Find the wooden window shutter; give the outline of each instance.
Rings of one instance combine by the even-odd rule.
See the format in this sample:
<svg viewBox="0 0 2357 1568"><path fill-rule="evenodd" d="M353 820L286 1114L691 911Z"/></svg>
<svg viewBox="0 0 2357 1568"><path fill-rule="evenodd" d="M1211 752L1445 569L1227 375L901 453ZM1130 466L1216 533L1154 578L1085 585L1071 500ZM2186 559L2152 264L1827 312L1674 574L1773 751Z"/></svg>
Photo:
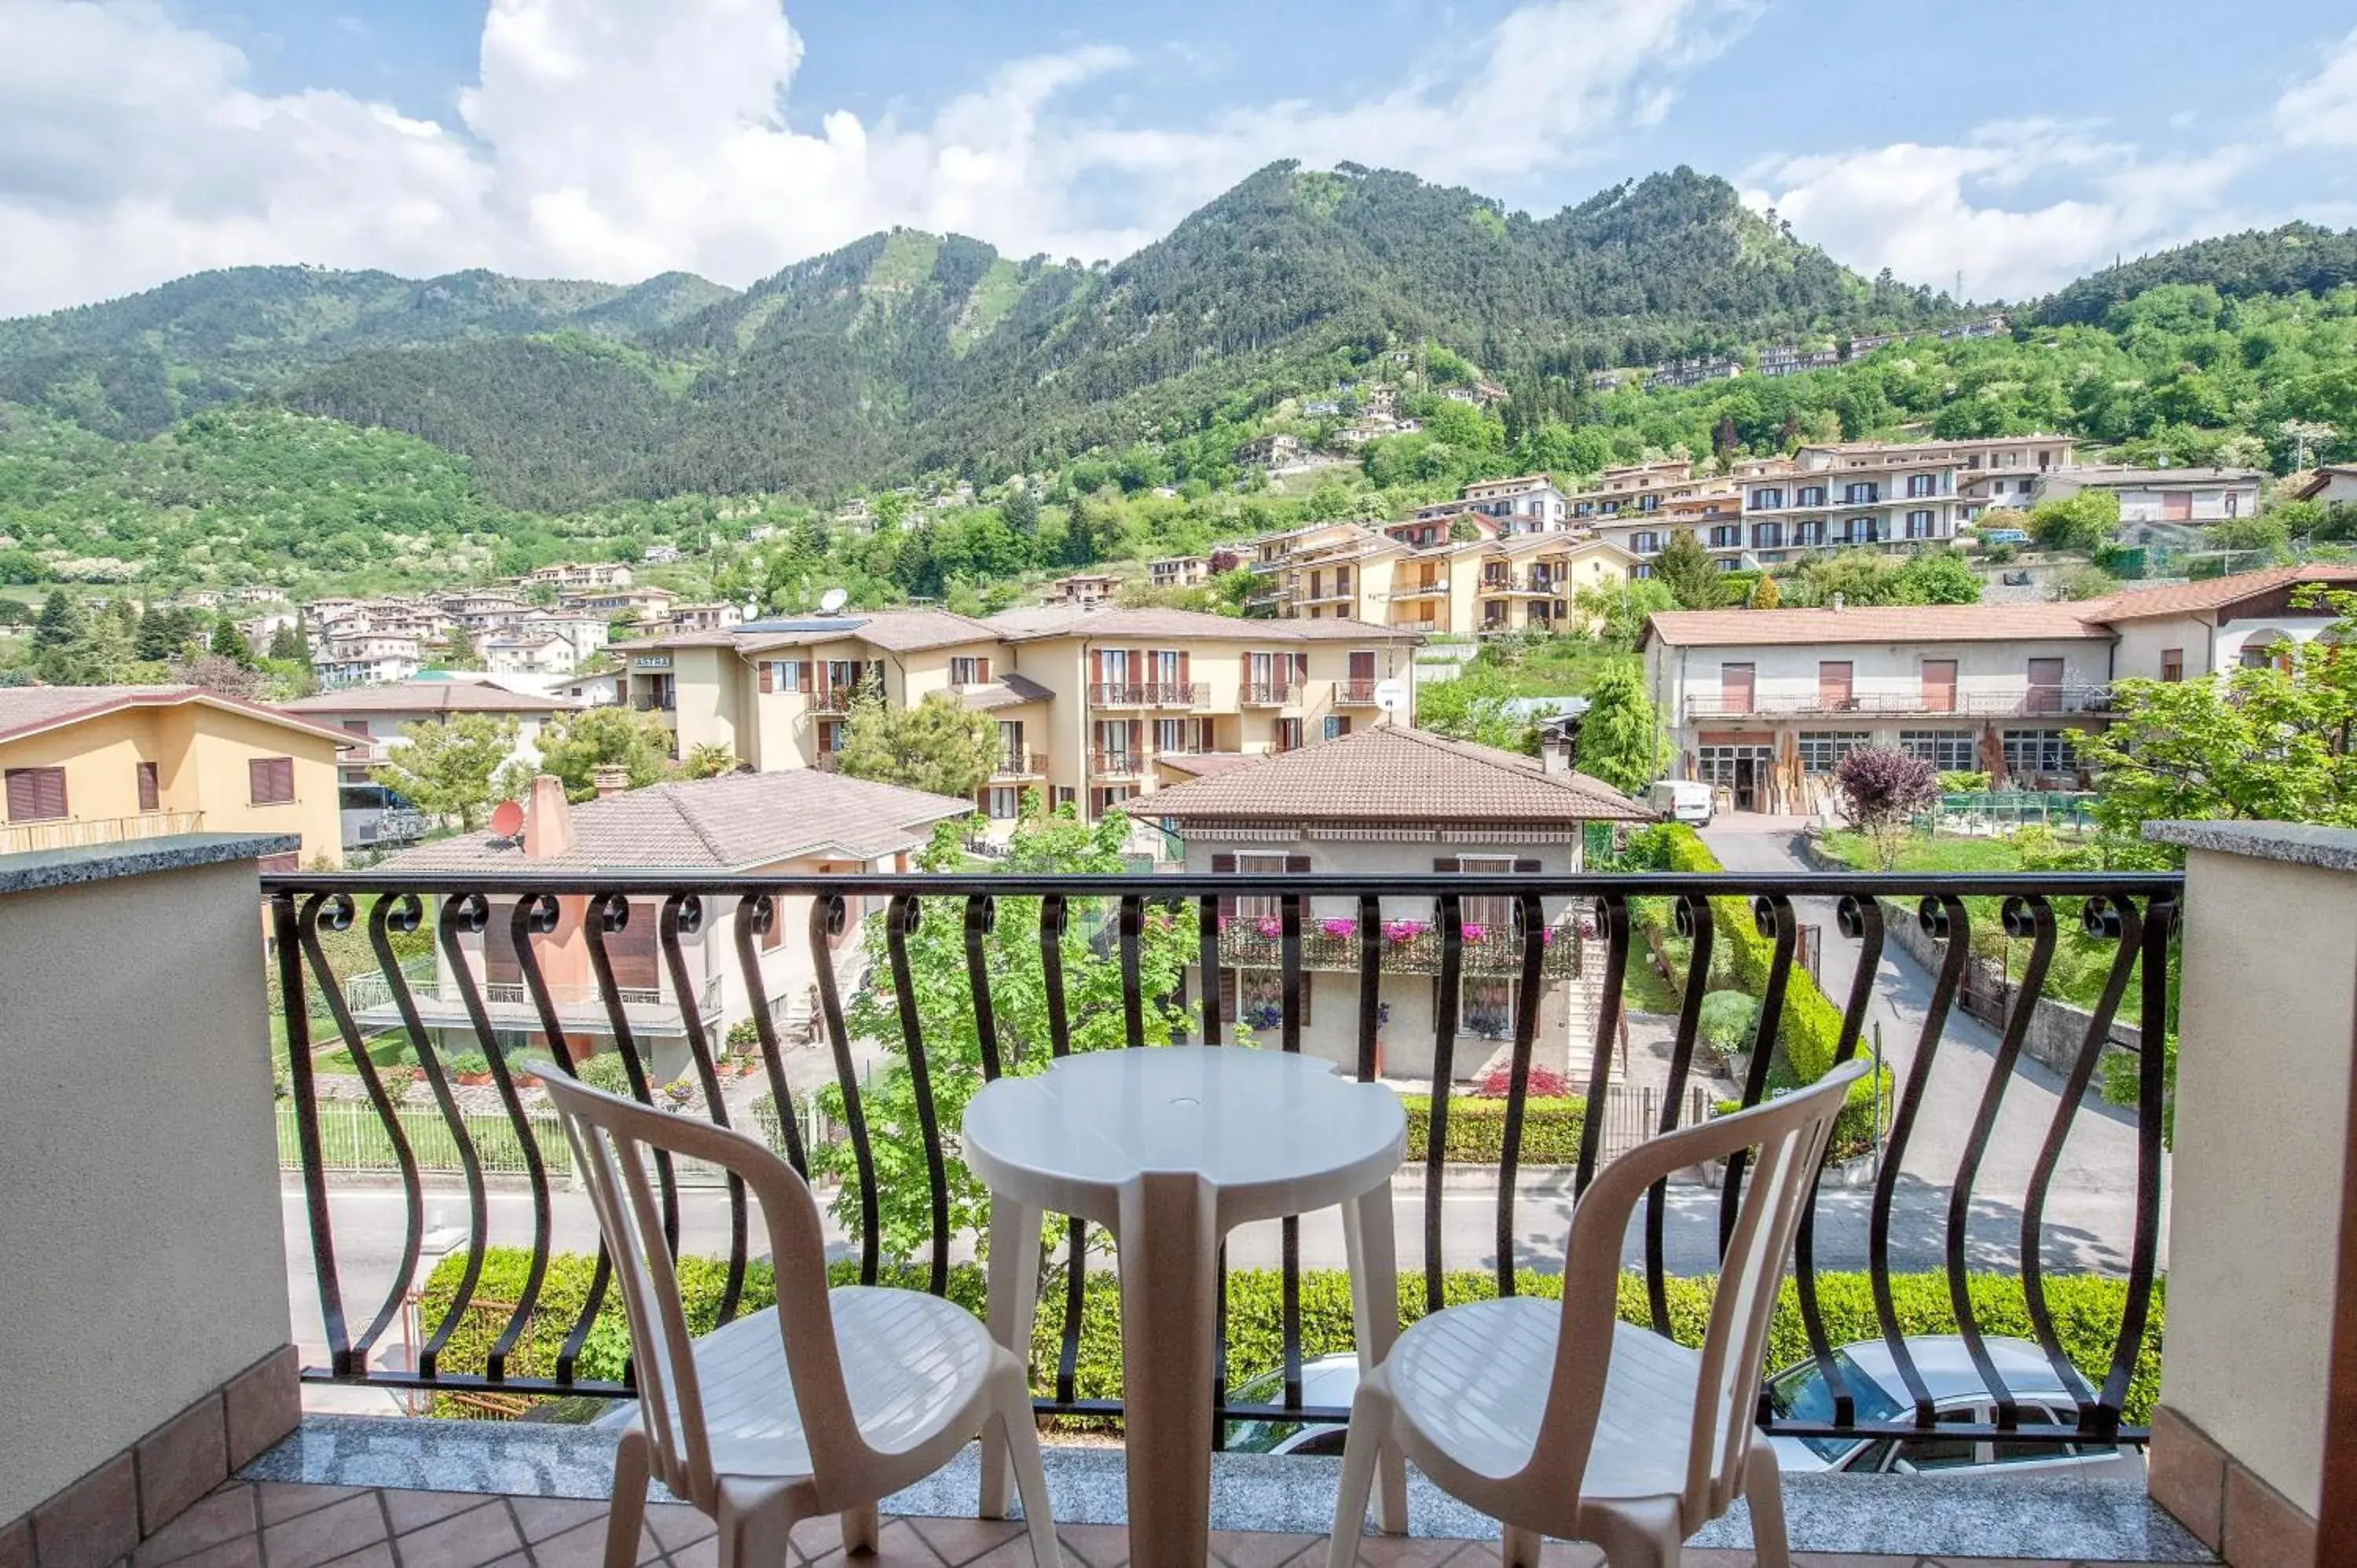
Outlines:
<svg viewBox="0 0 2357 1568"><path fill-rule="evenodd" d="M1306 651L1294 654L1295 679L1297 683L1306 682L1309 678L1309 657Z"/></svg>
<svg viewBox="0 0 2357 1568"><path fill-rule="evenodd" d="M1132 720L1127 722L1127 745L1129 752L1133 755L1140 753L1144 746L1143 732L1144 728L1143 721Z"/></svg>
<svg viewBox="0 0 2357 1568"><path fill-rule="evenodd" d="M288 803L294 800L293 762L290 757L249 758L249 780L250 802L255 804Z"/></svg>
<svg viewBox="0 0 2357 1568"><path fill-rule="evenodd" d="M1238 1015L1238 983L1236 972L1229 967L1219 970L1217 986L1217 999L1218 1017L1222 1023L1234 1023Z"/></svg>
<svg viewBox="0 0 2357 1568"><path fill-rule="evenodd" d="M1232 854L1214 854L1211 857L1211 870L1214 875L1234 875L1237 869L1237 855ZM1232 897L1222 897L1218 902L1218 913L1223 919L1234 916L1236 902Z"/></svg>
<svg viewBox="0 0 2357 1568"><path fill-rule="evenodd" d="M1310 857L1306 854L1288 854L1286 857L1286 870L1288 875L1307 874L1311 870Z"/></svg>
<svg viewBox="0 0 2357 1568"><path fill-rule="evenodd" d="M771 694L774 690L774 672L775 667L772 662L765 660L759 663L759 692L763 694Z"/></svg>
<svg viewBox="0 0 2357 1568"><path fill-rule="evenodd" d="M977 682L988 683L992 679L990 660L987 656L977 658L974 661Z"/></svg>
<svg viewBox="0 0 2357 1568"><path fill-rule="evenodd" d="M1248 652L1240 655L1240 682L1243 687L1248 688L1252 682L1253 655Z"/></svg>
<svg viewBox="0 0 2357 1568"><path fill-rule="evenodd" d="M1102 687L1105 682L1105 671L1104 651L1101 649L1092 650L1092 683Z"/></svg>
<svg viewBox="0 0 2357 1568"><path fill-rule="evenodd" d="M135 773L139 811L143 812L154 812L160 810L160 796L158 765L152 761L142 761L136 764Z"/></svg>
<svg viewBox="0 0 2357 1568"><path fill-rule="evenodd" d="M1513 864L1513 872L1517 875L1536 875L1542 872L1542 862L1534 858L1517 858Z"/></svg>
<svg viewBox="0 0 2357 1568"><path fill-rule="evenodd" d="M1299 977L1300 1016L1299 1022L1302 1029L1308 1029L1312 1020L1314 984L1314 972L1305 969Z"/></svg>
<svg viewBox="0 0 2357 1568"><path fill-rule="evenodd" d="M1436 857L1433 869L1437 873L1456 873L1461 870L1461 859L1457 856L1441 856Z"/></svg>
<svg viewBox="0 0 2357 1568"><path fill-rule="evenodd" d="M8 819L14 822L58 819L69 815L64 769L58 768L7 769L5 783Z"/></svg>

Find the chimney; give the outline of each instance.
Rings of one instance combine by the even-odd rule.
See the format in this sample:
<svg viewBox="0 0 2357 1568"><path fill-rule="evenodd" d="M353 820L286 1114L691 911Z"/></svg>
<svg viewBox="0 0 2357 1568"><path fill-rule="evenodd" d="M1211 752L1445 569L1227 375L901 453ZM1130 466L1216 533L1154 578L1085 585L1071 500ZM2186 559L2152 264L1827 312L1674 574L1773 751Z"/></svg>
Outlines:
<svg viewBox="0 0 2357 1568"><path fill-rule="evenodd" d="M1540 748L1543 772L1550 774L1569 773L1573 768L1572 747L1568 737L1558 729L1551 729L1543 733Z"/></svg>
<svg viewBox="0 0 2357 1568"><path fill-rule="evenodd" d="M523 853L527 858L543 859L563 856L574 847L575 836L563 781L554 776L543 773L533 778L528 796L523 832Z"/></svg>
<svg viewBox="0 0 2357 1568"><path fill-rule="evenodd" d="M1846 596L1842 592L1835 591L1831 596L1830 606L1833 611L1839 612L1845 607Z"/></svg>
<svg viewBox="0 0 2357 1568"><path fill-rule="evenodd" d="M597 800L604 800L629 789L629 769L621 765L604 765L592 769L592 779Z"/></svg>

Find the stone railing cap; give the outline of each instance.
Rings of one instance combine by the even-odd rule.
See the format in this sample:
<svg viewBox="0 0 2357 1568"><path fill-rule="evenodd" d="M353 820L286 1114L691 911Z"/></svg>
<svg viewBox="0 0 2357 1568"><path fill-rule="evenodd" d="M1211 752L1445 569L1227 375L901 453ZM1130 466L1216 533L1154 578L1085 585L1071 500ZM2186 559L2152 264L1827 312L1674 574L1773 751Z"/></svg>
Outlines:
<svg viewBox="0 0 2357 1568"><path fill-rule="evenodd" d="M221 833L165 835L118 843L0 855L0 896L264 857L299 851L301 838L294 833Z"/></svg>
<svg viewBox="0 0 2357 1568"><path fill-rule="evenodd" d="M2147 841L2187 848L2243 855L2330 870L2357 871L2357 830L2315 824L2257 821L2158 821L2144 824L2143 835Z"/></svg>

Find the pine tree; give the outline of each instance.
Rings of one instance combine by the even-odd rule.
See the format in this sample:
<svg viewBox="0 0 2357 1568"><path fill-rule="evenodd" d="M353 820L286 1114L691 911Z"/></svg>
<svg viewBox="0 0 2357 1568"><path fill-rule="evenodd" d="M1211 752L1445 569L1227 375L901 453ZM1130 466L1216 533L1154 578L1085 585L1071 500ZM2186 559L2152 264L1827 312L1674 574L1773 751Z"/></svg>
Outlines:
<svg viewBox="0 0 2357 1568"><path fill-rule="evenodd" d="M273 660L306 661L309 657L307 639L299 618L296 621L281 625L272 638L267 655Z"/></svg>
<svg viewBox="0 0 2357 1568"><path fill-rule="evenodd" d="M1590 691L1590 705L1580 725L1577 742L1577 764L1581 770L1632 796L1645 789L1660 773L1664 749L1653 705L1646 693L1640 668L1633 660L1618 660L1600 671Z"/></svg>
<svg viewBox="0 0 2357 1568"><path fill-rule="evenodd" d="M253 659L253 650L242 633L231 619L224 617L216 621L209 644L209 650L216 655L231 659L242 666L251 666Z"/></svg>
<svg viewBox="0 0 2357 1568"><path fill-rule="evenodd" d="M1027 537L1037 533L1040 512L1039 501L1026 484L1014 489L1000 507L1001 516L1010 529L1017 534Z"/></svg>
<svg viewBox="0 0 2357 1568"><path fill-rule="evenodd" d="M1654 574L1669 586L1680 609L1710 608L1719 605L1722 586L1713 564L1692 530L1681 527L1674 532L1669 542L1654 562Z"/></svg>
<svg viewBox="0 0 2357 1568"><path fill-rule="evenodd" d="M82 640L88 632L87 619L79 605L61 587L49 594L36 622L32 639L33 649L38 653L47 653L68 648Z"/></svg>
<svg viewBox="0 0 2357 1568"><path fill-rule="evenodd" d="M1763 573L1755 582L1748 602L1748 607L1756 610L1768 610L1779 607L1781 601L1781 592L1773 576Z"/></svg>

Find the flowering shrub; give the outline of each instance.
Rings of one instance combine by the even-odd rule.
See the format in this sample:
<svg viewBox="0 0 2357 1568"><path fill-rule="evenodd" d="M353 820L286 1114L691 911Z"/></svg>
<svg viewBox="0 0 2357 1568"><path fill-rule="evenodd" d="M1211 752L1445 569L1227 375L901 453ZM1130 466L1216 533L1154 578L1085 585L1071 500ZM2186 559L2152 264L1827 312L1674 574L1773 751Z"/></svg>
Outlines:
<svg viewBox="0 0 2357 1568"><path fill-rule="evenodd" d="M1476 942L1485 940L1487 933L1486 928L1478 923L1467 923L1460 928L1464 940Z"/></svg>
<svg viewBox="0 0 2357 1568"><path fill-rule="evenodd" d="M1429 923L1412 919L1385 921L1383 927L1383 933L1386 941L1396 944L1410 942L1428 933L1432 929Z"/></svg>
<svg viewBox="0 0 2357 1568"><path fill-rule="evenodd" d="M1528 1070L1526 1084L1528 1097L1541 1099L1555 1099L1568 1096L1572 1091L1565 1076L1548 1069L1534 1066ZM1509 1097L1512 1085L1511 1069L1501 1064L1482 1076L1474 1086L1473 1094L1480 1098L1502 1100Z"/></svg>
<svg viewBox="0 0 2357 1568"><path fill-rule="evenodd" d="M1282 936L1282 924L1280 918L1274 917L1263 917L1258 919L1256 928L1259 935L1264 939L1275 940Z"/></svg>
<svg viewBox="0 0 2357 1568"><path fill-rule="evenodd" d="M1355 935L1357 928L1355 920L1345 918L1329 918L1320 921L1320 929L1326 937L1340 940L1348 939Z"/></svg>

